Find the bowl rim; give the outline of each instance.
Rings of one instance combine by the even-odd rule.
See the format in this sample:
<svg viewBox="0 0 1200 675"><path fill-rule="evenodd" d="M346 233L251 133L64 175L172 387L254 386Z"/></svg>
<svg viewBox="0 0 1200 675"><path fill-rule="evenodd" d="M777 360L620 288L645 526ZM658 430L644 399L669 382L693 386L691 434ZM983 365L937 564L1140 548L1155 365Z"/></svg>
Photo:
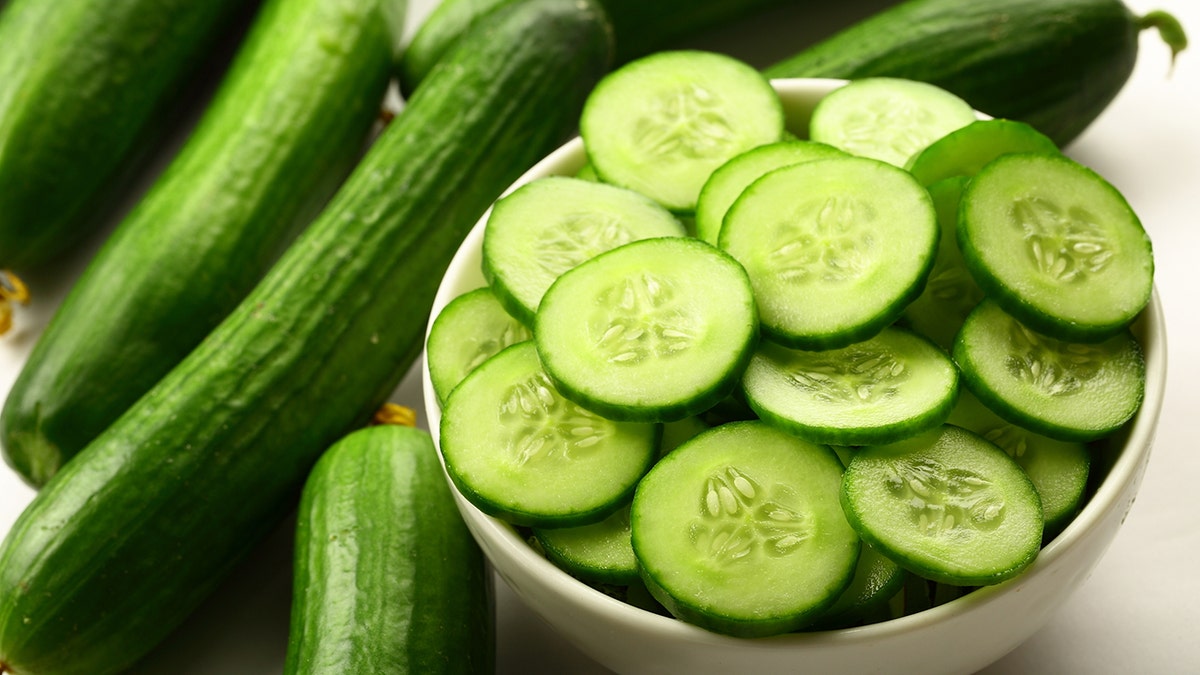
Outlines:
<svg viewBox="0 0 1200 675"><path fill-rule="evenodd" d="M1035 561L1021 574L1001 583L980 588L952 601L913 614L876 623L842 629L791 633L752 640L756 643L784 647L863 643L902 636L974 612L1014 587L1023 585L1083 543L1083 534L1099 526L1114 508L1130 509L1132 502L1122 505L1119 499L1127 486L1139 480L1149 458L1163 403L1167 370L1166 329L1157 286L1133 328L1145 355L1146 386L1142 404L1128 428L1120 453L1089 500L1071 522L1041 549ZM488 545L516 563L530 568L530 573L567 604L603 614L634 629L664 639L715 644L730 643L744 644L748 639L719 634L691 624L629 605L571 577L529 546L511 526L478 510L460 494L446 474L447 482L474 537L488 539ZM451 288L461 285L460 274L481 245L483 228L490 214L489 207L463 241L439 286L425 334L440 310L459 293ZM542 159L505 190L505 194L540 176L573 172L584 164L583 142L576 136ZM782 96L821 97L846 81L820 78L772 79L771 83ZM421 374L425 413L433 440L440 449L440 407L430 379L427 360L421 352ZM507 578L506 571L487 556L500 576ZM444 459L437 453L445 474Z"/></svg>

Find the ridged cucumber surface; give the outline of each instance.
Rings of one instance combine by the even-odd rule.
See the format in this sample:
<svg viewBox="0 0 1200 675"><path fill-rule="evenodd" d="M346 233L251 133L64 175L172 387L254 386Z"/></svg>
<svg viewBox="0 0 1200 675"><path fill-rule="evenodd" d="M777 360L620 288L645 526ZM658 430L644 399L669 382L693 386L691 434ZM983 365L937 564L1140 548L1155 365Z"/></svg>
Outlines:
<svg viewBox="0 0 1200 675"><path fill-rule="evenodd" d="M789 0L600 0L612 20L615 36L615 62L619 64L669 46L688 36L770 7L785 4ZM407 45L400 67L400 84L404 91L412 91L440 58L469 27L497 8L512 3L516 0L441 0Z"/></svg>
<svg viewBox="0 0 1200 675"><path fill-rule="evenodd" d="M1061 147L1075 138L1104 110L1128 80L1137 56L1139 31L1156 26L1174 52L1187 43L1175 18L1158 11L1138 18L1119 0L908 0L864 20L766 69L770 78L821 77L854 79L872 76L888 76L926 81L953 92L989 115L1026 122L1054 140Z"/></svg>
<svg viewBox="0 0 1200 675"><path fill-rule="evenodd" d="M285 675L343 675L351 673L423 674L436 673L484 673L494 670L495 640L490 574L482 554L458 512L428 432L409 427L385 425L354 431L331 447L316 464L305 485L300 504L296 535L293 603Z"/></svg>
<svg viewBox="0 0 1200 675"><path fill-rule="evenodd" d="M98 226L97 209L112 199L111 194L144 144L164 122L160 118L171 98L180 92L223 35L233 32L237 13L256 4L245 0L58 0L12 0L0 15L0 158L0 267L22 273L35 269L70 248Z"/></svg>
<svg viewBox="0 0 1200 675"><path fill-rule="evenodd" d="M611 44L608 23L599 7L582 0L530 0L496 15L470 33L388 127L322 213L238 307L192 353L52 479L24 511L0 548L0 665L22 675L99 675L127 668L185 618L249 550L295 506L297 493L320 453L371 416L419 355L438 282L465 234L507 185L563 140L575 126L586 94L610 64Z"/></svg>
<svg viewBox="0 0 1200 675"><path fill-rule="evenodd" d="M0 441L6 461L32 485L40 486L176 364L250 291L302 225L316 215L358 159L387 87L402 27L405 0L273 0L264 5L217 95L179 155L88 265L36 345L9 394L0 417Z"/></svg>

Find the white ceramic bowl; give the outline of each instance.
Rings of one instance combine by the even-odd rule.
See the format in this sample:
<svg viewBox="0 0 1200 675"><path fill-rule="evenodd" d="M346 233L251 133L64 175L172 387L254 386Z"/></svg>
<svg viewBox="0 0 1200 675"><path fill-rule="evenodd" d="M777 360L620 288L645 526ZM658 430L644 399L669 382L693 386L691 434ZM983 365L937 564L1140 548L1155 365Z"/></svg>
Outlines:
<svg viewBox="0 0 1200 675"><path fill-rule="evenodd" d="M1023 574L1005 583L980 589L952 602L900 619L847 630L794 634L754 640L728 637L626 605L571 578L530 548L510 526L479 511L455 491L456 502L470 529L492 565L529 607L587 655L618 673L764 673L785 672L825 673L918 672L926 674L974 672L998 659L1039 630L1052 613L1087 578L1108 547L1133 502L1149 457L1164 392L1166 368L1165 330L1157 292L1134 328L1146 354L1147 386L1143 407L1132 422L1093 463L1093 475L1104 478L1084 509ZM485 284L480 268L480 252L486 213L461 245L442 282L433 309L434 316L454 297ZM835 80L798 79L773 81L784 102L790 130L804 137L814 103L843 82ZM584 163L583 145L577 138L559 148L525 174L513 187L550 175L573 175ZM425 367L423 384L427 419L436 442L441 414Z"/></svg>

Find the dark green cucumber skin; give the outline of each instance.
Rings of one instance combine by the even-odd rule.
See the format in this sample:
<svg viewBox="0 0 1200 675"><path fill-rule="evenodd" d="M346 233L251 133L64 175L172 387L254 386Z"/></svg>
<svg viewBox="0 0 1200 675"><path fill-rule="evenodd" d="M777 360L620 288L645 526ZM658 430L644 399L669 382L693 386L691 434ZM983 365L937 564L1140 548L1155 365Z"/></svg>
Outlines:
<svg viewBox="0 0 1200 675"><path fill-rule="evenodd" d="M353 167L379 110L391 73L402 25L388 25L403 12L404 0L371 0L350 5L340 0L273 0L265 5L207 112L176 159L100 249L40 337L7 398L0 419L0 441L5 459L29 484L39 487L176 364L250 291L302 225L313 218ZM328 49L332 35L336 35L338 50Z"/></svg>
<svg viewBox="0 0 1200 675"><path fill-rule="evenodd" d="M615 64L620 64L668 46L684 38L750 14L784 4L790 0L600 0L612 21L615 37ZM493 10L517 0L442 0L426 19L406 47L399 71L400 86L404 92L412 92L437 61L469 27Z"/></svg>
<svg viewBox="0 0 1200 675"><path fill-rule="evenodd" d="M484 673L494 671L495 636L490 577L481 552L457 510L429 433L411 427L377 426L353 432L331 447L316 464L303 489L296 531L293 606L284 675L343 675L349 673L425 674L436 673Z"/></svg>
<svg viewBox="0 0 1200 675"><path fill-rule="evenodd" d="M144 153L144 143L154 138L172 98L182 90L225 33L232 32L240 12L256 4L247 0L59 0L13 0L0 15L0 166L0 267L22 273L36 270L99 228L98 207L112 202L110 194L128 174L127 164Z"/></svg>
<svg viewBox="0 0 1200 675"><path fill-rule="evenodd" d="M1126 83L1137 57L1139 21L1120 0L911 0L884 10L764 70L771 78L820 77L853 79L874 76L904 77L936 84L964 98L975 108L992 116L1024 121L1053 139L1061 148L1079 135L1106 107Z"/></svg>
<svg viewBox="0 0 1200 675"><path fill-rule="evenodd" d="M430 310L441 276L466 233L505 187L572 133L588 92L609 67L611 32L600 7L578 0L529 0L494 16L469 34L383 133L326 208L247 297L191 354L65 467L35 497L0 546L0 662L16 673L104 674L129 666L180 623L252 547L293 509L304 478L323 450L364 422L387 399L420 353Z"/></svg>

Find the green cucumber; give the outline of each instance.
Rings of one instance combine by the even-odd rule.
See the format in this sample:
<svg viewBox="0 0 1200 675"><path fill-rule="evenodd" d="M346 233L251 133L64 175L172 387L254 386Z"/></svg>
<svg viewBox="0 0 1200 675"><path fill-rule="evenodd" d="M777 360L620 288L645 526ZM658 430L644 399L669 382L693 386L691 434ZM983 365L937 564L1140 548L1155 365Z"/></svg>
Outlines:
<svg viewBox="0 0 1200 675"><path fill-rule="evenodd" d="M297 521L291 626L284 672L288 675L367 673L487 673L494 667L494 623L490 579L482 554L457 510L429 433L410 427L382 425L353 432L332 446L316 464L304 487Z"/></svg>
<svg viewBox="0 0 1200 675"><path fill-rule="evenodd" d="M319 454L347 432L365 422L394 389L419 354L438 282L466 233L507 185L564 139L574 127L585 97L608 66L611 50L606 20L596 6L579 0L530 0L493 16L469 35L388 127L327 207L244 301L192 353L48 483L14 525L0 550L0 666L19 673L100 674L123 670L158 642L212 591L244 554L295 507L295 496Z"/></svg>
<svg viewBox="0 0 1200 675"><path fill-rule="evenodd" d="M6 461L30 484L40 486L188 354L253 287L302 225L314 217L356 162L387 88L405 0L371 0L348 7L342 0L275 0L265 5L210 107L176 159L99 251L41 336L9 394L0 421L0 436ZM329 50L329 31L336 31L338 50Z"/></svg>
<svg viewBox="0 0 1200 675"><path fill-rule="evenodd" d="M1128 80L1137 57L1139 30L1155 26L1174 53L1184 48L1187 41L1177 21L1165 12L1152 12L1139 19L1119 0L907 0L860 22L764 70L769 77L824 77L854 79L875 76L899 77L933 83L961 97L978 110L990 115L1026 122L1062 146L1074 139L1105 109Z"/></svg>
<svg viewBox="0 0 1200 675"><path fill-rule="evenodd" d="M735 19L784 4L784 0L600 0L610 17L614 28L616 64L621 64L633 59L671 46L680 40L708 29L724 25ZM402 91L411 92L466 29L496 8L511 4L515 0L441 0L417 31L406 48L399 74Z"/></svg>
<svg viewBox="0 0 1200 675"><path fill-rule="evenodd" d="M0 268L26 274L72 247L101 224L96 212L110 205L133 162L163 126L162 113L207 58L242 9L252 4L239 0L133 0L118 2L107 0L13 0L0 15L0 167Z"/></svg>

